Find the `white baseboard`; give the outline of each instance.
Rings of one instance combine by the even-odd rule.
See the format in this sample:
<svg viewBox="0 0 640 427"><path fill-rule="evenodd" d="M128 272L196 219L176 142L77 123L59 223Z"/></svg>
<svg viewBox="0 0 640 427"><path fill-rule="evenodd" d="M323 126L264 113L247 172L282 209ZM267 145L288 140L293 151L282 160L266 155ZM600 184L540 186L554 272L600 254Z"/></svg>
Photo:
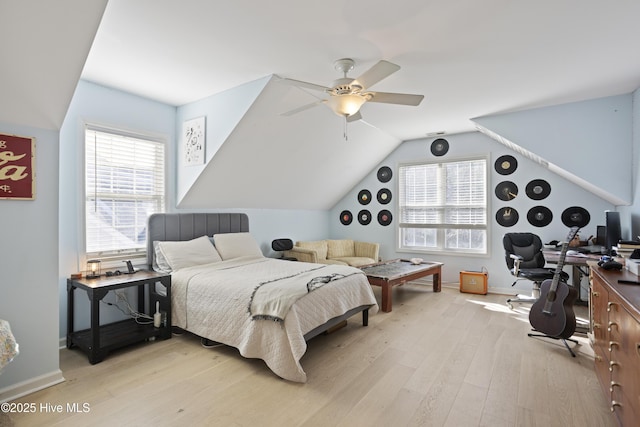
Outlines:
<svg viewBox="0 0 640 427"><path fill-rule="evenodd" d="M61 370L56 370L56 371L46 374L0 389L0 403L7 402L35 392L60 383L65 381Z"/></svg>

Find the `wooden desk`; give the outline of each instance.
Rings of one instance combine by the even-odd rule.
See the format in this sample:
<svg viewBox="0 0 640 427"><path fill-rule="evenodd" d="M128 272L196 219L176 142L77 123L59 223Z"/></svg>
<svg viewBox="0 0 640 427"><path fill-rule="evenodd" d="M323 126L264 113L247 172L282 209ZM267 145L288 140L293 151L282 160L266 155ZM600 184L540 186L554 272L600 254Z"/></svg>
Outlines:
<svg viewBox="0 0 640 427"><path fill-rule="evenodd" d="M618 280L638 281L639 277L627 271L605 270L595 265L591 270L591 299L593 344L595 370L604 394L610 403L610 409L622 426L636 426L640 417L640 285L622 284Z"/></svg>
<svg viewBox="0 0 640 427"><path fill-rule="evenodd" d="M568 265L572 267L571 284L578 292L578 300L582 302L587 302L588 299L582 299L581 290L581 281L582 277L589 277L589 268L588 261L598 261L602 255L599 254L585 254L578 256L568 255L565 259L564 265ZM547 263L552 264L557 264L560 256L560 251L552 250L543 250L543 254Z"/></svg>
<svg viewBox="0 0 640 427"><path fill-rule="evenodd" d="M381 310L384 312L392 312L392 286L401 285L407 282L431 275L433 275L433 292L441 292L441 268L444 263L434 262L424 262L421 264L415 265L407 260L396 259L389 261L383 262L360 267L367 277L371 285L382 286L382 293Z"/></svg>

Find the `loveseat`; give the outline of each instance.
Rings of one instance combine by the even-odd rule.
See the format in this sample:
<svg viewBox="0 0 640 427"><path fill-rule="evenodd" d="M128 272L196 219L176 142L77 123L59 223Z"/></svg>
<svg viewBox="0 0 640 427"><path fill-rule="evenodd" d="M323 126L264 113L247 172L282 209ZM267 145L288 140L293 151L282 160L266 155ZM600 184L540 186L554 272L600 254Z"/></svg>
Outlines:
<svg viewBox="0 0 640 427"><path fill-rule="evenodd" d="M326 264L339 264L355 266L360 266L373 263L378 262L379 244L375 243L362 242L346 239L341 239L337 240L303 241L298 241L291 250L285 251L283 256L295 258L299 261Z"/></svg>

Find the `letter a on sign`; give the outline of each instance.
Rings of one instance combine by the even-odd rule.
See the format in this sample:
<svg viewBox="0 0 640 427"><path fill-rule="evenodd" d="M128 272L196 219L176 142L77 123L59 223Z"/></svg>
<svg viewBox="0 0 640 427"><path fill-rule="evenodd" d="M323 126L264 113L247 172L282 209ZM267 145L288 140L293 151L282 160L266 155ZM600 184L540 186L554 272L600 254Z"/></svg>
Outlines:
<svg viewBox="0 0 640 427"><path fill-rule="evenodd" d="M35 138L3 134L0 133L0 199L9 199L32 200L35 198L35 171L34 167L35 151Z"/></svg>

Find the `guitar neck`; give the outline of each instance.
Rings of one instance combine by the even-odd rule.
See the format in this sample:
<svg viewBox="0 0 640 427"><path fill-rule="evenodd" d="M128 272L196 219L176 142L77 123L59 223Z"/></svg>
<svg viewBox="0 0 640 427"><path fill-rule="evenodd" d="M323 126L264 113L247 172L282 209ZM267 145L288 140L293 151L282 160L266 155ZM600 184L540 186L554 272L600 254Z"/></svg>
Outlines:
<svg viewBox="0 0 640 427"><path fill-rule="evenodd" d="M548 302L551 298L555 298L555 293L557 289L558 283L560 279L561 273L564 267L565 260L567 251L569 246L569 242L576 236L579 229L578 227L572 227L566 239L563 243L556 268L554 273L553 280L551 285L549 294L547 298Z"/></svg>

